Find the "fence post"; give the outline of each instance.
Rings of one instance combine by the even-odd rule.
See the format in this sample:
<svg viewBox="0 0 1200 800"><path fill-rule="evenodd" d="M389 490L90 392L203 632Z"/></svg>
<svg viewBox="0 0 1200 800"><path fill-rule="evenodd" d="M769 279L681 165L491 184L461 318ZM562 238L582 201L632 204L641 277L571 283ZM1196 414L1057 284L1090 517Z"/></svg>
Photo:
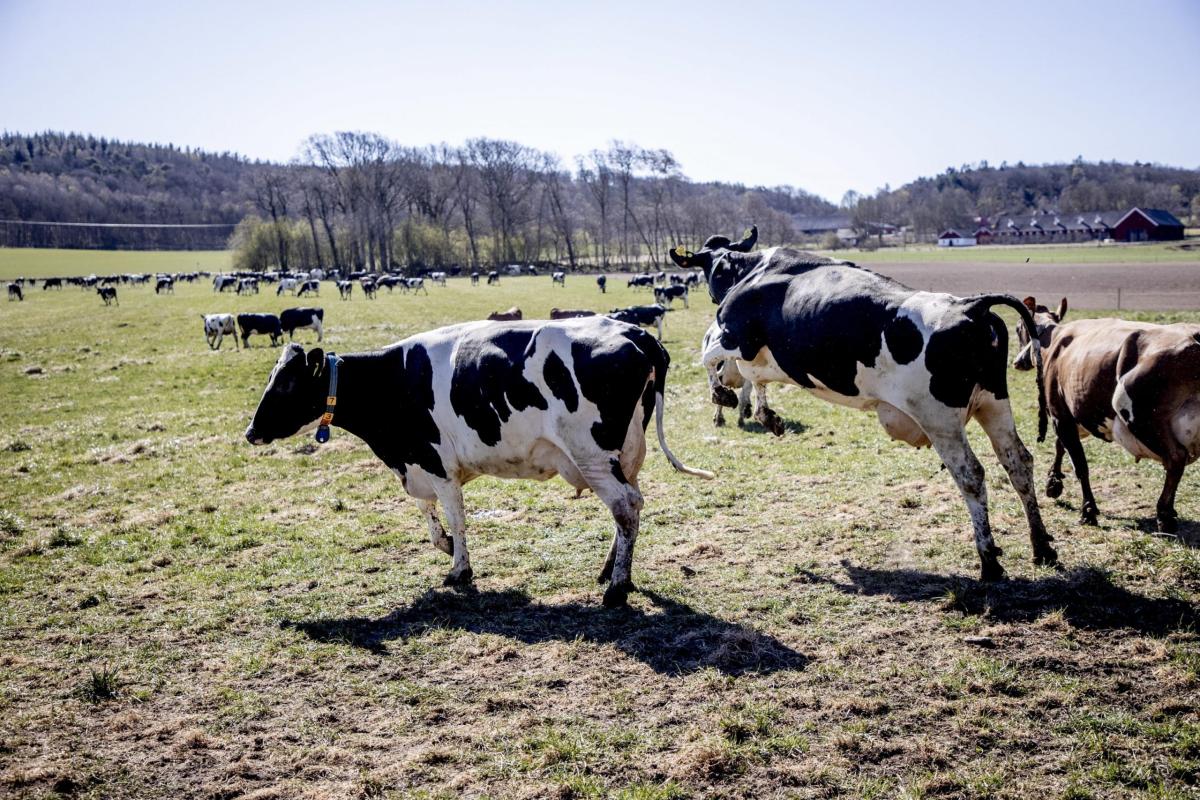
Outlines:
<svg viewBox="0 0 1200 800"><path fill-rule="evenodd" d="M1117 292L1117 310L1121 310L1121 287L1118 287Z"/></svg>

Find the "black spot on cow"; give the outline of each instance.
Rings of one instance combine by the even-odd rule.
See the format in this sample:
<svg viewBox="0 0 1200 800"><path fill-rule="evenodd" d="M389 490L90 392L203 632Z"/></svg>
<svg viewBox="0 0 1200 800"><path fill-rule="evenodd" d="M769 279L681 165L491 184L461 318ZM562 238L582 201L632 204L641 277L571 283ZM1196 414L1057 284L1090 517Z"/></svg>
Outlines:
<svg viewBox="0 0 1200 800"><path fill-rule="evenodd" d="M496 333L465 334L459 341L450 395L452 407L488 446L495 446L501 440L501 425L511 417L512 412L533 408L547 410L548 403L535 386L522 376L526 351L534 332L531 327Z"/></svg>
<svg viewBox="0 0 1200 800"><path fill-rule="evenodd" d="M546 358L543 370L543 376L548 387L554 396L563 402L568 411L574 413L578 408L578 396L572 376L559 356L552 351Z"/></svg>
<svg viewBox="0 0 1200 800"><path fill-rule="evenodd" d="M622 447L633 412L643 392L643 385L631 377L635 375L648 375L653 365L643 350L634 344L635 337L627 332L623 338L572 342L572 358L576 376L583 396L597 406L601 418L592 425L592 435L600 449L614 451Z"/></svg>
<svg viewBox="0 0 1200 800"><path fill-rule="evenodd" d="M619 460L615 458L610 458L610 468L612 473L619 483L627 485L628 481L620 465Z"/></svg>
<svg viewBox="0 0 1200 800"><path fill-rule="evenodd" d="M925 364L930 373L930 391L933 397L949 407L962 408L967 406L976 387L989 391L999 399L1007 398L1007 332L1002 320L994 314L987 313L977 318L964 314L958 320L946 323L931 335L926 350Z"/></svg>
<svg viewBox="0 0 1200 800"><path fill-rule="evenodd" d="M884 334L888 349L896 363L902 365L910 363L920 354L923 346L923 339L915 323L908 316L897 316L887 327Z"/></svg>

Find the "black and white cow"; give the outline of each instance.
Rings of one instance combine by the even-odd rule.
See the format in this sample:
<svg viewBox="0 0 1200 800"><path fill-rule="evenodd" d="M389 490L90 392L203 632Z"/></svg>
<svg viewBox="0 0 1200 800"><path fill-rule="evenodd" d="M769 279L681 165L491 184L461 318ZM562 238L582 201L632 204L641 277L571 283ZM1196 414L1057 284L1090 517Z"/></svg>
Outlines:
<svg viewBox="0 0 1200 800"><path fill-rule="evenodd" d="M706 367L734 358L742 375L757 386L772 381L793 383L830 402L876 413L888 435L916 447L933 446L960 489L970 513L984 581L1004 576L990 528L984 470L968 443L963 426L973 418L982 426L1025 507L1035 563L1053 565L1058 560L1041 518L1032 478L1032 458L1017 434L1008 397L1007 378L1008 337L1004 322L989 309L1000 304L1014 309L1036 338L1036 328L1028 310L1016 297L986 294L964 298L914 290L855 265L778 247L750 253L758 234L753 228L741 242L711 236L699 254L676 248L671 257L681 267L702 267L717 308L718 335L701 356ZM1039 438L1045 434L1046 418L1040 346L1034 348L1038 368ZM769 428L773 413L760 408L756 414Z"/></svg>
<svg viewBox="0 0 1200 800"><path fill-rule="evenodd" d="M379 278L376 282L376 287L386 287L390 293L398 286L407 292L407 286L404 278L393 275L386 275Z"/></svg>
<svg viewBox="0 0 1200 800"><path fill-rule="evenodd" d="M479 281L480 275L478 271L472 271L470 275L470 282L472 286L478 285Z"/></svg>
<svg viewBox="0 0 1200 800"><path fill-rule="evenodd" d="M659 304L669 307L675 299L682 299L685 307L688 308L688 288L684 285L672 285L668 286L655 287L654 292L655 301Z"/></svg>
<svg viewBox="0 0 1200 800"><path fill-rule="evenodd" d="M721 387L728 390L737 390L736 411L735 417L737 425L741 427L750 416L750 396L753 385L743 377L738 368L736 359L731 358L705 365L708 372L710 387ZM716 407L713 420L714 426L723 427L725 423L723 411L727 404L728 393L724 393L720 396L714 391L713 403ZM711 345L719 340L721 329L715 321L707 330L702 342L701 352L707 351ZM757 389L763 393L759 403L760 407L765 406L765 383Z"/></svg>
<svg viewBox="0 0 1200 800"><path fill-rule="evenodd" d="M237 314L237 323L241 333L242 345L249 348L249 336L253 334L268 335L273 346L279 343L283 333L279 317L272 314L260 313Z"/></svg>
<svg viewBox="0 0 1200 800"><path fill-rule="evenodd" d="M347 300L351 299L354 283L349 280L339 280L335 282L342 300Z"/></svg>
<svg viewBox="0 0 1200 800"><path fill-rule="evenodd" d="M281 278L277 287L277 296L279 296L286 291L294 295L298 286L299 282L296 278Z"/></svg>
<svg viewBox="0 0 1200 800"><path fill-rule="evenodd" d="M430 282L445 287L447 284L447 273L443 271L435 271L429 273Z"/></svg>
<svg viewBox="0 0 1200 800"><path fill-rule="evenodd" d="M16 282L9 282L7 285L7 295L9 301L23 301L23 293L21 285Z"/></svg>
<svg viewBox="0 0 1200 800"><path fill-rule="evenodd" d="M238 280L235 292L239 295L248 294L259 294L259 284L257 278L240 278Z"/></svg>
<svg viewBox="0 0 1200 800"><path fill-rule="evenodd" d="M488 273L487 280L487 285L498 285L500 281L500 272L493 270Z"/></svg>
<svg viewBox="0 0 1200 800"><path fill-rule="evenodd" d="M279 319L282 331L288 334L290 340L294 340L294 333L297 329L308 328L316 331L318 343L323 340L323 308L298 307L287 309L281 312Z"/></svg>
<svg viewBox="0 0 1200 800"><path fill-rule="evenodd" d="M597 285L602 294L606 293L606 289L607 279L605 275L599 275L596 279Z"/></svg>
<svg viewBox="0 0 1200 800"><path fill-rule="evenodd" d="M669 361L668 352L641 329L600 317L555 322L478 322L449 326L410 337L383 350L342 356L337 368L337 389L332 424L360 437L397 476L424 514L433 546L454 558L446 584L468 583L472 577L466 539L462 484L482 475L543 480L560 475L579 493L590 488L612 513L616 524L615 536L598 580L611 582L603 597L606 607L623 605L631 588L631 562L643 501L637 479L646 451L645 432L653 414L660 448L676 470L708 479L713 474L684 466L668 449L663 430L664 390ZM330 387L330 363L322 350L289 345L278 360L245 437L258 446L311 428L322 414ZM443 527L436 507L442 503L450 534Z"/></svg>
<svg viewBox="0 0 1200 800"><path fill-rule="evenodd" d="M63 278L45 278L42 287L44 291L50 288L55 288L61 291L63 287Z"/></svg>
<svg viewBox="0 0 1200 800"><path fill-rule="evenodd" d="M662 341L663 331L663 318L667 310L663 305L656 305L634 306L622 309L614 309L606 316L619 321L645 327L656 327L658 336L658 341Z"/></svg>
<svg viewBox="0 0 1200 800"><path fill-rule="evenodd" d="M428 296L428 291L426 287L424 278L419 277L405 279L405 283L409 291L415 294L419 290Z"/></svg>
<svg viewBox="0 0 1200 800"><path fill-rule="evenodd" d="M552 285L556 284L565 288L565 271L554 271L551 276L552 278Z"/></svg>
<svg viewBox="0 0 1200 800"><path fill-rule="evenodd" d="M229 335L235 340L235 350L238 346L236 333L235 320L232 314L208 314L203 316L205 337L209 347L213 350L219 350L224 336Z"/></svg>
<svg viewBox="0 0 1200 800"><path fill-rule="evenodd" d="M105 307L115 303L119 306L119 302L117 298L117 291L115 287L103 286L96 287L97 295L103 300Z"/></svg>
<svg viewBox="0 0 1200 800"><path fill-rule="evenodd" d="M635 274L630 277L627 282L627 288L635 288L640 287L653 288L654 284L654 276L650 274Z"/></svg>
<svg viewBox="0 0 1200 800"><path fill-rule="evenodd" d="M297 298L310 293L319 297L320 282L316 280L305 280L300 284L296 293Z"/></svg>
<svg viewBox="0 0 1200 800"><path fill-rule="evenodd" d="M232 275L216 275L213 280L213 288L214 292L223 292L224 290L237 287L238 278Z"/></svg>
<svg viewBox="0 0 1200 800"><path fill-rule="evenodd" d="M174 294L174 281L169 275L156 278L155 293L160 294L165 292Z"/></svg>
<svg viewBox="0 0 1200 800"><path fill-rule="evenodd" d="M376 299L378 283L373 278L360 278L360 283L365 299Z"/></svg>

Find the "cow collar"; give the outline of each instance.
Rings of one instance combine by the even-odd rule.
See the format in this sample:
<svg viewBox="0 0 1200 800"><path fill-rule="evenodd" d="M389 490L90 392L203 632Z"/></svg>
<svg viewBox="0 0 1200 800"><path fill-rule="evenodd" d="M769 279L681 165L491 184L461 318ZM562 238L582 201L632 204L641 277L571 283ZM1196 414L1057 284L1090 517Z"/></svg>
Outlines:
<svg viewBox="0 0 1200 800"><path fill-rule="evenodd" d="M328 441L330 437L329 427L332 422L337 401L337 391L338 369L343 360L333 352L329 352L326 356L326 362L329 374L329 384L325 411L322 415L314 438L318 443L322 444Z"/></svg>

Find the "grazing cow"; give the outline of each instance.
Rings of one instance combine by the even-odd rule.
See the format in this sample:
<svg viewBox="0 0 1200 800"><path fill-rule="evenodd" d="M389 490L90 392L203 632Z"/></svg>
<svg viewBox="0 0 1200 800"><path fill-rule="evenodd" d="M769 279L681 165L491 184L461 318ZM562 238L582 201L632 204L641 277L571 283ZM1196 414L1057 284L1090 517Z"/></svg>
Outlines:
<svg viewBox="0 0 1200 800"><path fill-rule="evenodd" d="M556 271L551 274L552 280L552 285L556 284L565 288L565 272L561 271Z"/></svg>
<svg viewBox="0 0 1200 800"><path fill-rule="evenodd" d="M294 340L294 331L303 328L310 328L317 332L317 342L323 341L323 308L299 307L283 310L279 316L281 330L289 335L289 340Z"/></svg>
<svg viewBox="0 0 1200 800"><path fill-rule="evenodd" d="M237 315L237 321L241 336L243 346L249 347L249 336L253 334L269 335L272 346L277 345L282 337L282 329L279 317L272 314L258 313L247 313Z"/></svg>
<svg viewBox="0 0 1200 800"><path fill-rule="evenodd" d="M1053 313L1030 297L1024 301L1033 313L1039 341L1046 346L1044 396L1056 436L1056 454L1046 484L1046 496L1057 499L1063 492L1063 451L1070 455L1082 491L1081 522L1097 525L1099 512L1090 484L1089 469L1081 439L1090 436L1117 443L1137 459L1149 458L1162 464L1167 474L1156 507L1157 528L1164 533L1176 533L1178 521L1174 500L1184 471L1200 454L1200 324L1161 325L1113 319L1089 319L1059 325L1067 310L1065 298ZM1023 349L1014 365L1027 370L1028 356Z"/></svg>
<svg viewBox="0 0 1200 800"><path fill-rule="evenodd" d="M44 291L50 288L55 288L61 291L63 287L63 280L60 278L47 278L43 280L43 289Z"/></svg>
<svg viewBox="0 0 1200 800"><path fill-rule="evenodd" d="M376 280L376 287L386 287L390 294L398 285L407 292L407 285L402 277L391 275L385 275Z"/></svg>
<svg viewBox="0 0 1200 800"><path fill-rule="evenodd" d="M596 312L588 310L582 310L560 309L556 307L550 310L550 319L554 320L584 317L595 316Z"/></svg>
<svg viewBox="0 0 1200 800"><path fill-rule="evenodd" d="M627 282L627 288L643 287L653 288L654 284L654 276L649 274L637 274L630 277Z"/></svg>
<svg viewBox="0 0 1200 800"><path fill-rule="evenodd" d="M702 275L701 271L691 271L686 275L684 283L687 287L691 288L698 287L701 281Z"/></svg>
<svg viewBox="0 0 1200 800"><path fill-rule="evenodd" d="M232 314L209 314L202 316L204 323L204 330L208 346L213 350L219 350L225 335L233 336L236 348L238 347L236 333L235 320Z"/></svg>
<svg viewBox="0 0 1200 800"><path fill-rule="evenodd" d="M478 322L449 326L413 336L380 351L336 357L290 344L280 356L245 435L250 444L261 445L292 435L318 422L317 441L327 440L331 423L361 438L398 477L425 517L433 546L454 558L445 584L468 584L473 576L466 543L462 485L480 475L545 480L560 475L579 493L588 488L610 509L616 524L614 538L598 580L610 583L604 595L605 606L623 606L632 588L631 561L643 501L637 478L646 453L645 431L653 414L660 448L676 471L711 479L712 473L686 467L669 451L663 430L665 382L669 364L668 352L641 329L599 317L559 322ZM449 536L438 517L438 501L445 511Z"/></svg>
<svg viewBox="0 0 1200 800"><path fill-rule="evenodd" d="M500 312L493 312L487 316L487 321L520 321L523 317L522 312L518 307L514 306L506 311Z"/></svg>
<svg viewBox="0 0 1200 800"><path fill-rule="evenodd" d="M164 276L156 279L155 291L157 295L165 292L174 294L174 280L170 277Z"/></svg>
<svg viewBox="0 0 1200 800"><path fill-rule="evenodd" d="M428 292L425 283L424 278L418 277L413 278L407 278L405 281L406 286L412 293L416 293L418 290L428 295Z"/></svg>
<svg viewBox="0 0 1200 800"><path fill-rule="evenodd" d="M741 374L757 386L770 381L793 383L830 402L876 413L888 435L916 447L933 446L960 489L971 516L983 581L994 581L1004 576L990 528L984 470L969 445L963 428L970 419L979 421L1022 501L1027 519L1035 564L1055 564L1058 560L1041 518L1032 477L1032 458L1017 434L1007 393L1007 327L990 309L998 304L1014 308L1031 334L1036 336L1034 321L1024 304L1008 295L981 295L965 298L915 290L854 265L777 247L751 254L758 233L753 227L739 243L720 236L709 237L699 254L676 248L670 255L681 268L703 268L713 300L719 303L717 318L719 333L704 351L702 361L709 370L725 359L736 359ZM1033 349L1039 375L1039 429L1044 435L1046 416L1041 386L1041 348L1036 342ZM776 433L783 433L778 417L760 405L755 416Z"/></svg>
<svg viewBox="0 0 1200 800"><path fill-rule="evenodd" d="M376 299L378 282L370 278L364 278L359 281L365 298L368 299ZM350 288L352 289L352 284L350 284Z"/></svg>
<svg viewBox="0 0 1200 800"><path fill-rule="evenodd" d="M731 358L707 365L710 387L719 386L729 390L738 390L736 408L736 422L740 428L750 416L750 397L752 384L745 380L738 369L736 359ZM715 321L707 331L702 342L702 352L708 350L711 344L719 340L721 329ZM713 422L715 426L722 428L725 424L723 410L726 404L714 395L713 402L716 407ZM764 398L759 405L765 405L765 385L759 389L764 393Z"/></svg>
<svg viewBox="0 0 1200 800"><path fill-rule="evenodd" d="M213 280L213 288L214 292L221 292L231 288L236 288L238 280L236 276L228 275L216 275Z"/></svg>
<svg viewBox="0 0 1200 800"><path fill-rule="evenodd" d="M119 306L119 302L117 298L117 291L115 287L100 286L95 289L102 300L103 300L105 307L115 303Z"/></svg>
<svg viewBox="0 0 1200 800"><path fill-rule="evenodd" d="M622 322L647 327L653 327L657 329L658 340L662 341L663 331L663 319L667 310L664 306L656 304L654 305L635 306L622 309L613 309L607 316Z"/></svg>
<svg viewBox="0 0 1200 800"><path fill-rule="evenodd" d="M478 285L479 282L480 274L478 271L472 271L470 275L470 282L472 286Z"/></svg>
<svg viewBox="0 0 1200 800"><path fill-rule="evenodd" d="M654 274L654 280L656 284L665 284L667 281L667 274L664 270Z"/></svg>
<svg viewBox="0 0 1200 800"><path fill-rule="evenodd" d="M669 285L671 286L654 287L654 296L657 303L669 307L675 299L682 298L685 308L688 308L688 288L683 285Z"/></svg>
<svg viewBox="0 0 1200 800"><path fill-rule="evenodd" d="M335 282L342 300L347 300L351 299L354 283L349 280L339 280Z"/></svg>
<svg viewBox="0 0 1200 800"><path fill-rule="evenodd" d="M530 276L536 277L539 273L537 267L534 265L528 265L526 268L526 274Z"/></svg>
<svg viewBox="0 0 1200 800"><path fill-rule="evenodd" d="M500 272L493 270L488 273L487 280L487 285L498 285L500 281Z"/></svg>
<svg viewBox="0 0 1200 800"><path fill-rule="evenodd" d="M240 295L247 294L259 294L259 288L258 280L253 278L240 278L237 283L236 294Z"/></svg>
<svg viewBox="0 0 1200 800"><path fill-rule="evenodd" d="M9 282L7 285L7 295L9 301L23 301L23 293L21 285L16 282Z"/></svg>
<svg viewBox="0 0 1200 800"><path fill-rule="evenodd" d="M669 281L672 286L680 285L684 285L686 279L685 275L677 273L673 273L669 275Z"/></svg>
<svg viewBox="0 0 1200 800"><path fill-rule="evenodd" d="M286 291L294 295L299 283L297 279L293 278L281 278L277 287L277 296L279 296Z"/></svg>
<svg viewBox="0 0 1200 800"><path fill-rule="evenodd" d="M605 275L599 275L596 279L597 285L602 294L606 293L606 289L607 279Z"/></svg>
<svg viewBox="0 0 1200 800"><path fill-rule="evenodd" d="M316 296L319 296L319 281L315 280L306 280L300 284L295 296L300 297L310 293Z"/></svg>
<svg viewBox="0 0 1200 800"><path fill-rule="evenodd" d="M443 271L430 272L428 277L432 283L445 287L447 283L447 273Z"/></svg>

